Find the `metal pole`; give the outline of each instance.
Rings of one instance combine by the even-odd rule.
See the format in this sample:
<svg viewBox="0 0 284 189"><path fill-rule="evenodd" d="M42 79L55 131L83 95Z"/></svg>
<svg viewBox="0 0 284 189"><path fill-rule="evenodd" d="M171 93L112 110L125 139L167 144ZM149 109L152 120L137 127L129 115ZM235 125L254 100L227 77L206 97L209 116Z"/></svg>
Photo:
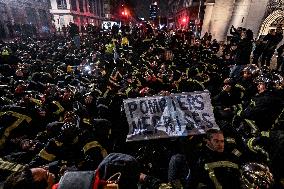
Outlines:
<svg viewBox="0 0 284 189"><path fill-rule="evenodd" d="M198 16L198 20L200 20L200 14L201 10L202 0L199 0L199 5Z"/></svg>
<svg viewBox="0 0 284 189"><path fill-rule="evenodd" d="M199 27L198 27L200 23L200 19L201 21L200 16L201 8L202 4L202 0L199 0L199 4L198 17L198 22L195 23L195 26L196 34L200 35L199 32Z"/></svg>

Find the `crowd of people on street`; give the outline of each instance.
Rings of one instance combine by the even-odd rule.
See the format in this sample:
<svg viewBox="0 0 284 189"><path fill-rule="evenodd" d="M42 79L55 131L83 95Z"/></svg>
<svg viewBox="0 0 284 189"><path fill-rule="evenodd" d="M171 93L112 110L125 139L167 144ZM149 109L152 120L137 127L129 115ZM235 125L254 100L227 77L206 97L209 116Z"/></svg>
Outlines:
<svg viewBox="0 0 284 189"><path fill-rule="evenodd" d="M113 26L111 30L101 30L89 24L84 35L80 34L78 26L72 23L64 29L64 35L54 35L47 38L20 37L0 42L0 182L4 189L19 189L26 188L43 189L47 188L70 189L96 189L109 188L132 189L140 188L151 189L165 188L206 189L250 188L265 189L272 188L279 189L284 188L284 116L283 45L279 45L284 36L281 28L273 29L265 36L257 40L253 40L253 32L249 29L231 27L231 37L226 41L216 41L209 32L199 38L190 30L153 29L150 25L144 24L131 27L127 26ZM191 136L148 140L133 142L125 142L129 129L123 105L124 99L158 95L166 96L173 93L204 91L209 91L216 123L220 129L210 129L204 134ZM277 61L275 67L271 59L277 52Z"/></svg>

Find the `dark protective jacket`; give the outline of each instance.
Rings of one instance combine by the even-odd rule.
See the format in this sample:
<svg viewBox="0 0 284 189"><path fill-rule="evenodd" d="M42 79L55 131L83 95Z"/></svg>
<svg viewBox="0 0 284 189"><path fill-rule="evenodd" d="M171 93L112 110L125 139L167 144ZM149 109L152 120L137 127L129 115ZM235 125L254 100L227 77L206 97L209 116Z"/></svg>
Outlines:
<svg viewBox="0 0 284 189"><path fill-rule="evenodd" d="M30 163L30 167L35 167L49 163L54 161L61 160L65 162L69 166L73 166L73 165L77 166L81 170L91 169L95 169L102 160L108 154L104 147L97 141L92 133L86 130L84 131L81 129L78 133L76 137L75 137L70 141L61 136L50 139L46 145L39 153Z"/></svg>
<svg viewBox="0 0 284 189"><path fill-rule="evenodd" d="M261 132L260 136L250 138L247 142L247 147L253 152L254 152L258 161L261 161L261 158L265 158L270 168L274 176L275 184L275 188L279 187L280 182L284 177L283 171L284 167L284 164L282 163L284 159L284 149L283 151L284 143L284 131L282 130L271 130L273 131L265 132Z"/></svg>
<svg viewBox="0 0 284 189"><path fill-rule="evenodd" d="M239 171L239 167L237 159L231 154L225 152L221 153L215 152L206 147L200 151L200 155L197 160L197 164L193 167L191 172L192 174L190 184L189 183L190 188L206 188L210 189L217 188L215 189L221 188L225 189L240 188L239 182L239 178L240 174Z"/></svg>
<svg viewBox="0 0 284 189"><path fill-rule="evenodd" d="M43 121L42 122L38 122L39 117L34 109L30 109L23 107L11 105L12 106L8 105L9 106L4 106L0 111L0 146L1 152L8 151L6 152L11 152L15 150L12 145L11 140L14 139L18 139L24 137L31 137L29 138L35 137L37 133L43 129L42 125Z"/></svg>
<svg viewBox="0 0 284 189"><path fill-rule="evenodd" d="M281 99L278 98L273 92L269 91L266 91L260 94L259 94L253 98L249 106L245 108L241 115L242 118L251 120L255 121L256 126L261 130L261 131L270 129L272 126L277 117L280 113L281 109Z"/></svg>
<svg viewBox="0 0 284 189"><path fill-rule="evenodd" d="M244 39L242 39L238 45L236 52L236 55L235 60L237 65L245 65L250 63L250 57L252 50L253 44L252 46L252 41L246 38Z"/></svg>

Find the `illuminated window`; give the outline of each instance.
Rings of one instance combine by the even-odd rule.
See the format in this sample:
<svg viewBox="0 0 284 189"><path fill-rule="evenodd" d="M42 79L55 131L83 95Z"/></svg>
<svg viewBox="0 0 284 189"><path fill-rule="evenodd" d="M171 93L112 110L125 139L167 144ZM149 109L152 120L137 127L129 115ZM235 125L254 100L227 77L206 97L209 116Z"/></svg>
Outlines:
<svg viewBox="0 0 284 189"><path fill-rule="evenodd" d="M89 9L90 13L95 13L95 0L89 0Z"/></svg>
<svg viewBox="0 0 284 189"><path fill-rule="evenodd" d="M80 12L84 12L83 1L84 0L80 0L79 3L79 8Z"/></svg>
<svg viewBox="0 0 284 189"><path fill-rule="evenodd" d="M76 4L77 0L70 0L71 8L71 10L76 11L77 11L77 2Z"/></svg>
<svg viewBox="0 0 284 189"><path fill-rule="evenodd" d="M67 9L67 7L66 0L57 0L57 8L60 9Z"/></svg>
<svg viewBox="0 0 284 189"><path fill-rule="evenodd" d="M85 0L85 11L88 12L90 11L88 8L89 3L88 0Z"/></svg>
<svg viewBox="0 0 284 189"><path fill-rule="evenodd" d="M150 7L150 18L151 20L155 20L157 18L158 6L154 4L151 4Z"/></svg>

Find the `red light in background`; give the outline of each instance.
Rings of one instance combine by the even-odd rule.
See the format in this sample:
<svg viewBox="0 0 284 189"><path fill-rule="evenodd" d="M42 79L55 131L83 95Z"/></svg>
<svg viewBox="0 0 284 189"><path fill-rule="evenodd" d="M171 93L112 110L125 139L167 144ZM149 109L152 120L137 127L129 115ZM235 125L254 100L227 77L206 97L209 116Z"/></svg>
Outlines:
<svg viewBox="0 0 284 189"><path fill-rule="evenodd" d="M189 20L190 19L186 16L185 16L181 18L180 19L180 23L182 24L186 24Z"/></svg>

